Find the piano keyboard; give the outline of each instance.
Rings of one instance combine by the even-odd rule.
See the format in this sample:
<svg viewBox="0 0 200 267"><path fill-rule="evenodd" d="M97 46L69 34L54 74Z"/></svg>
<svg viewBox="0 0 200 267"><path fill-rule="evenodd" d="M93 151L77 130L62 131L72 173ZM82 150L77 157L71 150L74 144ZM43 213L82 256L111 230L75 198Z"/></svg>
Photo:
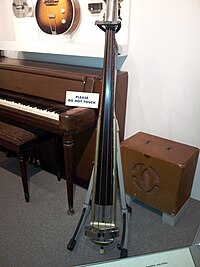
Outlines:
<svg viewBox="0 0 200 267"><path fill-rule="evenodd" d="M35 106L29 103L21 103L17 101L5 99L0 98L0 105L1 105L19 110L26 112L27 112L48 118L58 121L59 121L59 114L65 111L64 107L63 109L61 109L51 108L44 105L39 104Z"/></svg>

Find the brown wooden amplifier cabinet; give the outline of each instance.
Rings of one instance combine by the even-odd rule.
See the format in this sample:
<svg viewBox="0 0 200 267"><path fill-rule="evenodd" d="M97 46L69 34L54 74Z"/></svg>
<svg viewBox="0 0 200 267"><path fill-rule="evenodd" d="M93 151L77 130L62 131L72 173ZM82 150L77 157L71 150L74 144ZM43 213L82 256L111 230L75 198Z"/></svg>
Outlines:
<svg viewBox="0 0 200 267"><path fill-rule="evenodd" d="M121 143L122 164L124 177L125 189L126 193L153 207L169 214L175 216L190 196L198 157L199 149L194 147L172 141L166 139L141 132L139 132Z"/></svg>

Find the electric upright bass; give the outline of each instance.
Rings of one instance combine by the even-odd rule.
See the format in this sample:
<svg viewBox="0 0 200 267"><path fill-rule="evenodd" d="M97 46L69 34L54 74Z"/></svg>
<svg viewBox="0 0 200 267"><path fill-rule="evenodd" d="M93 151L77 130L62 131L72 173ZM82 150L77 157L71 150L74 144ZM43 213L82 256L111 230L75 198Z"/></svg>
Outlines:
<svg viewBox="0 0 200 267"><path fill-rule="evenodd" d="M101 104L97 129L96 149L94 169L94 180L92 195L91 220L89 227L85 227L85 235L91 238L93 242L100 244L102 247L112 242L119 234L119 230L116 226L115 222L116 196L116 147L115 102L116 67L117 47L115 37L115 33L121 28L121 22L117 22L117 1L107 1L107 12L106 21L101 22L97 21L96 23L105 33L105 46L104 55L103 78L103 86Z"/></svg>
<svg viewBox="0 0 200 267"><path fill-rule="evenodd" d="M116 225L116 198L117 176L119 179L119 184L123 217L123 228L122 241L118 248L121 249L121 257L127 257L127 251L126 245L127 235L128 212L129 214L131 208L126 205L122 172L119 139L119 133L117 121L115 115L115 95L117 70L116 65L116 61L118 54L118 48L115 35L121 28L120 11L120 4L122 0L106 0L106 15L104 21L97 21L96 24L99 28L105 32L104 64L103 65L103 79L101 101L101 105L99 109L99 116L97 124L96 144L95 161L88 191L84 205L82 215L75 232L67 247L69 250L73 250L76 242L76 238L87 217L87 215L91 208L91 217L89 226L85 226L85 235L91 239L92 241L100 246L100 252L103 253L105 246L111 244L115 238L119 236L119 229Z"/></svg>

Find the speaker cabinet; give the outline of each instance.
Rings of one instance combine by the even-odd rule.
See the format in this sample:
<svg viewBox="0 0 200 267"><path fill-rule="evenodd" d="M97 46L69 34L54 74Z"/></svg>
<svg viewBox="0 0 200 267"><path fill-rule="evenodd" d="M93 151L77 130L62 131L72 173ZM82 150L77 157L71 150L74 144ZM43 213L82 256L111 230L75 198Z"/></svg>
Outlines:
<svg viewBox="0 0 200 267"><path fill-rule="evenodd" d="M175 216L190 196L195 172L199 151L199 149L194 147L183 144L145 133L140 132L121 142L121 151L125 188L126 193L153 207L169 214Z"/></svg>

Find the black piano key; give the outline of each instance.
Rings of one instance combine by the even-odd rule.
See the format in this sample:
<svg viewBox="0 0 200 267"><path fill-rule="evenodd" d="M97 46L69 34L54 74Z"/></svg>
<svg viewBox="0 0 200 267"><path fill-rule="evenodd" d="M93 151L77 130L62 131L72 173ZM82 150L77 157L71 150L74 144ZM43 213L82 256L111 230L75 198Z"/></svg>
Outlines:
<svg viewBox="0 0 200 267"><path fill-rule="evenodd" d="M60 114L66 111L68 109L63 109L65 108L61 109L58 109L54 112Z"/></svg>

